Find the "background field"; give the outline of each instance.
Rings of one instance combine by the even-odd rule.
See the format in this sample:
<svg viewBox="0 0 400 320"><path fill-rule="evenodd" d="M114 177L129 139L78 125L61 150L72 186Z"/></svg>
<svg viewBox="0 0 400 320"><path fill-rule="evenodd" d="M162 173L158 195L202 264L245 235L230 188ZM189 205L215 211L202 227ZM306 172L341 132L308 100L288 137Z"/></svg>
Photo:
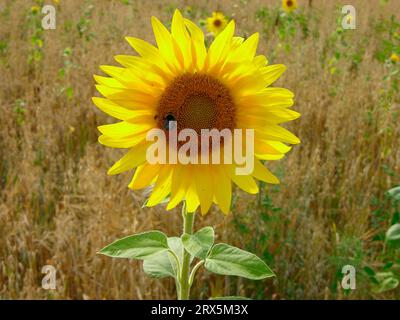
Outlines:
<svg viewBox="0 0 400 320"><path fill-rule="evenodd" d="M210 224L215 226L219 241L227 241L262 256L277 274L277 278L256 282L211 275L203 271L198 274L192 296L204 299L210 296L243 295L261 299L313 299L400 298L400 289L381 284L390 272L399 278L400 253L384 242L385 231L399 219L399 208L386 192L400 183L400 124L399 64L390 62L391 53L399 49L399 21L400 1L351 1L357 11L356 30L338 30L342 1L299 1L299 11L290 17L278 16L281 1L135 1L58 1L57 7L57 29L45 31L41 29L41 15L35 6L41 6L43 2L0 0L0 299L46 298L63 299L124 299L175 298L173 280L153 281L144 276L140 263L114 260L95 254L100 248L117 238L139 231L159 229L172 236L181 232L180 210L166 213L162 207L140 209L145 197L126 188L132 173L109 177L106 170L123 152L97 144L97 125L114 121L94 107L90 97L97 95L92 76L101 64L117 64L112 59L115 54L134 54L123 36L132 35L153 42L149 16L155 15L168 24L176 6L198 23L217 9L236 20L238 34L246 37L257 31L262 35L258 53L266 54L271 63L285 63L288 69L276 85L289 88L296 93L295 109L303 116L288 126L303 141L282 160L268 165L283 181L278 187L263 186L260 195L252 196L236 191L231 214L225 218L215 207L205 218L197 217L196 228ZM355 265L357 272L357 289L347 292L340 287L341 269L344 264ZM57 268L57 289L49 292L41 288L41 267L49 263Z"/></svg>

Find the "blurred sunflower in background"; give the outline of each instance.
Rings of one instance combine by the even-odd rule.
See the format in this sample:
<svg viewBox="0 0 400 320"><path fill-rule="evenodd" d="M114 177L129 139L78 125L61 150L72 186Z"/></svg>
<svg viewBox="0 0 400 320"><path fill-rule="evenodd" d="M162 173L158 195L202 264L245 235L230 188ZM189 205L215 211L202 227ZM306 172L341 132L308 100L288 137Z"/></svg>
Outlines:
<svg viewBox="0 0 400 320"><path fill-rule="evenodd" d="M222 12L217 11L212 13L212 16L207 18L207 31L213 33L215 36L222 32L227 25L228 22L226 18Z"/></svg>
<svg viewBox="0 0 400 320"><path fill-rule="evenodd" d="M128 149L127 153L109 169L109 174L116 174L137 168L129 187L135 190L153 186L146 206L154 206L161 202L168 201L167 210L172 209L184 200L188 212L194 212L200 205L202 214L207 213L213 202L225 213L230 211L232 182L248 193L254 194L258 192L257 179L270 183L279 183L278 179L260 161L281 159L291 148L286 144L296 144L300 142L298 138L279 124L298 118L300 114L288 108L293 105L293 93L286 89L269 86L281 76L285 69L284 64L269 65L265 56L256 54L259 38L258 32L246 39L234 36L235 24L232 20L206 50L203 31L191 21L183 18L177 9L172 18L171 32L154 16L151 20L157 47L137 38L127 37L127 41L137 51L138 56L119 55L115 58L123 67L101 66L102 70L111 77L95 76L98 91L106 98L93 97L93 101L98 108L122 122L97 127L102 134L99 138L100 143L110 147ZM200 129L254 129L254 171L247 175L236 175L235 170L239 164L149 164L146 159L146 150L152 142L146 141L146 135L152 127L168 131L168 122L176 120L178 132L184 128L194 129L200 136Z"/></svg>
<svg viewBox="0 0 400 320"><path fill-rule="evenodd" d="M400 56L395 53L392 53L390 57L390 60L394 63L396 63L400 62Z"/></svg>
<svg viewBox="0 0 400 320"><path fill-rule="evenodd" d="M40 7L38 6L32 6L31 9L31 13L34 15L38 14L40 11Z"/></svg>
<svg viewBox="0 0 400 320"><path fill-rule="evenodd" d="M289 13L297 9L297 0L282 0L282 8L285 12Z"/></svg>

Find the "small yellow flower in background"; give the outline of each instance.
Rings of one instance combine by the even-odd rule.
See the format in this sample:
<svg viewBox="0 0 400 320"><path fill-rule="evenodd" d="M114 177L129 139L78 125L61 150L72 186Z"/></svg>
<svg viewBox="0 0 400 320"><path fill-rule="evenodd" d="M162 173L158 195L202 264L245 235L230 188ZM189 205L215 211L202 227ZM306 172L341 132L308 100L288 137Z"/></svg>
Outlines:
<svg viewBox="0 0 400 320"><path fill-rule="evenodd" d="M351 25L354 19L352 15L349 14L349 16L348 14L346 20L347 24Z"/></svg>
<svg viewBox="0 0 400 320"><path fill-rule="evenodd" d="M35 15L39 13L40 11L40 7L38 6L35 6L31 7L31 13Z"/></svg>
<svg viewBox="0 0 400 320"><path fill-rule="evenodd" d="M234 36L235 22L231 21L206 49L203 31L191 21L182 17L180 11L176 10L172 18L171 32L154 16L151 20L157 47L143 40L132 37L125 38L137 52L138 56L120 55L114 57L123 67L101 66L101 70L111 77L95 76L96 88L105 98L94 97L93 101L100 110L122 121L117 123L97 127L102 134L98 139L101 144L115 148L125 148L129 151L109 169L108 173L112 175L137 168L129 187L134 190L153 187L146 206L154 206L168 199L167 211L185 200L187 212L194 212L200 205L202 214L206 214L213 202L225 213L229 213L232 196L232 182L248 193L254 194L259 191L255 179L274 184L280 182L264 165L262 161L281 159L292 148L286 144L298 144L301 140L279 125L295 119L301 115L289 108L294 104L292 92L284 88L270 87L286 69L283 64L269 65L265 55L256 55L259 38L259 34L255 33L246 39ZM200 135L202 129L234 130L239 129L254 129L254 168L251 174L237 176L235 169L241 166L237 163L203 164L151 164L147 162L146 151L153 142L147 141L146 136L151 129L169 130L168 124L172 119L177 122L177 131L188 128ZM221 20L222 26L226 20Z"/></svg>
<svg viewBox="0 0 400 320"><path fill-rule="evenodd" d="M282 8L285 12L289 13L297 9L297 0L282 0Z"/></svg>
<svg viewBox="0 0 400 320"><path fill-rule="evenodd" d="M227 20L223 13L219 12L215 11L217 12L213 12L211 17L207 18L207 31L211 32L215 35L217 35L224 30L227 25Z"/></svg>
<svg viewBox="0 0 400 320"><path fill-rule="evenodd" d="M390 59L393 63L398 63L400 60L400 56L395 53L392 53Z"/></svg>

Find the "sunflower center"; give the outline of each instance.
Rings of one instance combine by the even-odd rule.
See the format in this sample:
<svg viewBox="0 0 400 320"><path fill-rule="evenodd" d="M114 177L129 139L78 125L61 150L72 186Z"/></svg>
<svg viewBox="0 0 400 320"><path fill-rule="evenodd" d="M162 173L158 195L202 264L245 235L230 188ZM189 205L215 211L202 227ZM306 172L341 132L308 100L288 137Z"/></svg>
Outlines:
<svg viewBox="0 0 400 320"><path fill-rule="evenodd" d="M167 132L170 128L169 124L172 120L177 122L177 130L192 129L196 131L199 136L201 133L201 129L216 129L220 130L227 129L234 129L235 125L235 109L233 101L229 91L219 80L204 74L185 74L176 78L165 90L159 101L156 119L159 127Z"/></svg>
<svg viewBox="0 0 400 320"><path fill-rule="evenodd" d="M204 128L213 128L215 124L216 114L217 112L216 107L212 100L207 96L199 94L188 96L182 108L182 113L180 119L182 123L185 127L194 129L197 132Z"/></svg>
<svg viewBox="0 0 400 320"><path fill-rule="evenodd" d="M293 1L292 0L288 0L287 3L288 8L289 7L293 6Z"/></svg>
<svg viewBox="0 0 400 320"><path fill-rule="evenodd" d="M222 25L222 21L219 19L215 19L213 23L216 28L217 26L217 28L221 26Z"/></svg>

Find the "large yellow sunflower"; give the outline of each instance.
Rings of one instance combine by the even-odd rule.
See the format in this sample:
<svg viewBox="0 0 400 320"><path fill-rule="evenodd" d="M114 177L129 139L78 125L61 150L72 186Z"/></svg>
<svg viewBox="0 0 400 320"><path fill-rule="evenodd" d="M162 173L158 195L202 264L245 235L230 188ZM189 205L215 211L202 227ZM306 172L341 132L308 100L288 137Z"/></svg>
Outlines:
<svg viewBox="0 0 400 320"><path fill-rule="evenodd" d="M289 109L293 104L293 93L286 89L269 86L281 76L285 69L284 64L268 65L265 55L256 55L259 36L257 32L245 40L240 37L234 37L235 25L233 20L215 39L207 50L204 43L204 36L202 30L176 10L172 20L171 32L154 16L151 20L157 47L137 38L127 37L127 41L137 51L138 56L119 55L115 58L123 67L101 66L102 70L111 77L95 76L98 91L106 98L93 97L93 102L104 112L122 121L114 124L104 125L98 128L102 134L99 138L100 143L110 147L128 149L127 153L109 169L108 174L116 174L136 168L129 188L136 190L151 186L152 190L146 205L151 206L168 200L167 211L185 200L187 212L194 212L200 204L202 214L206 214L212 203L216 203L225 214L230 210L232 181L246 192L253 194L258 193L258 186L254 178L270 183L280 183L263 164L261 160L278 160L291 149L287 144L296 144L300 142L297 137L278 124L299 118L299 113ZM191 127L200 135L200 129L254 129L254 169L251 175L237 175L235 170L239 164L150 164L146 158L146 151L150 143L145 137L151 128L169 129L166 125L170 119L177 120L178 130Z"/></svg>

